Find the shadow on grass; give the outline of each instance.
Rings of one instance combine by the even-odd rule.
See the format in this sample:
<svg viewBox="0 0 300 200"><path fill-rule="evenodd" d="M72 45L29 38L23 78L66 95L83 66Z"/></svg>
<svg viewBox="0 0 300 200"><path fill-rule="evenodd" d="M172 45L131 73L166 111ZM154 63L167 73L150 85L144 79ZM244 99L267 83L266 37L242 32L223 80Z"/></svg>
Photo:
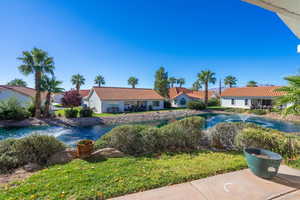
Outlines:
<svg viewBox="0 0 300 200"><path fill-rule="evenodd" d="M90 163L95 163L102 162L107 160L108 159L102 156L92 156L90 157L84 158L80 158L83 160Z"/></svg>

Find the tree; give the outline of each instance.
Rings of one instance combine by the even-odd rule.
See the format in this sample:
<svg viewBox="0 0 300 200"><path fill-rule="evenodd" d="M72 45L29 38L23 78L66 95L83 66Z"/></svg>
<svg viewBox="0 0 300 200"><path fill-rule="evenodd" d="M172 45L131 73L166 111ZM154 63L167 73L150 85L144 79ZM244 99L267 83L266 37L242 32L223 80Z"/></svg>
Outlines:
<svg viewBox="0 0 300 200"><path fill-rule="evenodd" d="M53 75L50 79L48 76L44 75L42 76L41 85L41 91L47 92L45 105L45 109L44 113L45 117L48 117L49 115L51 100L51 95L54 93L59 93L64 91L64 89L58 86L62 84L62 82L55 79L55 78Z"/></svg>
<svg viewBox="0 0 300 200"><path fill-rule="evenodd" d="M288 81L288 86L286 86L276 89L277 90L275 91L287 93L286 94L281 96L276 99L276 103L278 106L285 105L286 105L286 107L283 111L282 113L285 115L290 114L300 114L300 77L298 74L297 76L293 76L285 77L284 79Z"/></svg>
<svg viewBox="0 0 300 200"><path fill-rule="evenodd" d="M82 101L82 97L81 96L77 90L73 90L65 92L63 98L62 97L62 102L63 106L72 108L75 107L80 106Z"/></svg>
<svg viewBox="0 0 300 200"><path fill-rule="evenodd" d="M251 81L248 82L246 86L249 87L257 87L258 86L256 81L251 80Z"/></svg>
<svg viewBox="0 0 300 200"><path fill-rule="evenodd" d="M178 79L177 80L177 84L179 84L179 87L183 87L181 86L185 84L185 79L184 78L180 78Z"/></svg>
<svg viewBox="0 0 300 200"><path fill-rule="evenodd" d="M128 85L131 85L133 89L134 87L135 89L135 87L138 83L138 79L135 77L130 77L128 80Z"/></svg>
<svg viewBox="0 0 300 200"><path fill-rule="evenodd" d="M215 84L216 80L215 75L215 73L209 70L203 70L199 73L198 74L198 78L201 84L203 84L205 87L205 103L207 107L208 101L208 89L209 83Z"/></svg>
<svg viewBox="0 0 300 200"><path fill-rule="evenodd" d="M225 77L224 82L225 86L229 86L229 88L231 88L237 84L237 78L233 76L230 75Z"/></svg>
<svg viewBox="0 0 300 200"><path fill-rule="evenodd" d="M167 98L168 96L169 83L168 80L168 73L166 72L164 67L161 67L156 71L155 76L154 89L162 96Z"/></svg>
<svg viewBox="0 0 300 200"><path fill-rule="evenodd" d="M201 89L202 88L201 84L199 80L197 80L193 83L192 88L192 90L197 91Z"/></svg>
<svg viewBox="0 0 300 200"><path fill-rule="evenodd" d="M39 118L41 115L41 88L40 90L42 75L48 73L53 74L54 67L54 63L53 58L48 56L48 53L42 50L43 49L34 48L30 51L24 51L22 52L23 56L18 58L18 59L22 61L23 64L19 66L19 68L20 72L27 76L27 75L32 74L36 75L35 76L35 87L36 91L35 98L35 117Z"/></svg>
<svg viewBox="0 0 300 200"><path fill-rule="evenodd" d="M174 77L170 77L168 80L169 83L171 88L172 88L175 86L173 85L177 83L177 79Z"/></svg>
<svg viewBox="0 0 300 200"><path fill-rule="evenodd" d="M94 82L95 80L95 84L96 84L100 87L102 86L100 85L105 85L105 80L103 76L102 75L98 75L96 76Z"/></svg>
<svg viewBox="0 0 300 200"><path fill-rule="evenodd" d="M24 80L20 79L16 79L18 78L14 79L7 83L7 85L12 86L17 86L26 87L27 85L27 84Z"/></svg>
<svg viewBox="0 0 300 200"><path fill-rule="evenodd" d="M82 75L78 74L74 75L73 75L71 79L72 84L76 86L75 87L77 91L78 93L82 84L83 86L85 83L85 79Z"/></svg>

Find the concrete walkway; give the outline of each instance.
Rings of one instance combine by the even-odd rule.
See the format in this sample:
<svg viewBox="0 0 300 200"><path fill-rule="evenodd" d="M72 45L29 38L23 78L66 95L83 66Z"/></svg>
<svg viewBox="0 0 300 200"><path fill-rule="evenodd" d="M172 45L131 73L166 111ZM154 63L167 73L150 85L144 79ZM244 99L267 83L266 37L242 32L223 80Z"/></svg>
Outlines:
<svg viewBox="0 0 300 200"><path fill-rule="evenodd" d="M286 166L282 165L277 176L272 180L267 180L254 176L249 169L228 173L194 181L176 185L164 187L143 192L123 196L112 199L115 200L300 200L300 170L293 169Z"/></svg>

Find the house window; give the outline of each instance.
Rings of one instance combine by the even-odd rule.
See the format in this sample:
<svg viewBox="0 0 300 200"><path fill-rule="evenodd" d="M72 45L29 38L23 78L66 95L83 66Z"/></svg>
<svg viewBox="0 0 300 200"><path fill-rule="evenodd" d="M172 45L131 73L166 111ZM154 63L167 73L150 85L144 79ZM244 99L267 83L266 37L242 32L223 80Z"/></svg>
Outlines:
<svg viewBox="0 0 300 200"><path fill-rule="evenodd" d="M247 107L248 103L248 99L245 99L245 104Z"/></svg>
<svg viewBox="0 0 300 200"><path fill-rule="evenodd" d="M185 98L181 98L180 103L180 105L186 105L186 99Z"/></svg>
<svg viewBox="0 0 300 200"><path fill-rule="evenodd" d="M159 107L160 105L160 101L153 101L152 104L153 107Z"/></svg>
<svg viewBox="0 0 300 200"><path fill-rule="evenodd" d="M231 99L231 105L235 105L235 99Z"/></svg>

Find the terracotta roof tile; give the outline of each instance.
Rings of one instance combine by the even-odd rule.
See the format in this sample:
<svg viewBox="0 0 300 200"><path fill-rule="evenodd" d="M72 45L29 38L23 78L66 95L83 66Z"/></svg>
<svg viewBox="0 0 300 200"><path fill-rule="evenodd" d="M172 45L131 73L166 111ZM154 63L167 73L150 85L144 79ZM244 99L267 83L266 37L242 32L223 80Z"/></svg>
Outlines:
<svg viewBox="0 0 300 200"><path fill-rule="evenodd" d="M158 94L155 90L151 89L133 88L110 87L93 87L94 90L101 100L164 100L164 98Z"/></svg>
<svg viewBox="0 0 300 200"><path fill-rule="evenodd" d="M169 91L169 95L170 99L173 99L182 94L186 94L188 96L192 98L204 99L205 95L205 91L196 91L190 90L186 88L174 87L175 88L170 88ZM208 91L208 98L211 98L214 94L214 92L212 91Z"/></svg>
<svg viewBox="0 0 300 200"><path fill-rule="evenodd" d="M285 94L286 93L282 92L274 91L278 88L280 88L280 86L260 86L258 87L251 87L233 88L228 88L223 91L221 95L223 97L232 97L236 96L241 97L272 97L281 96Z"/></svg>
<svg viewBox="0 0 300 200"><path fill-rule="evenodd" d="M89 95L90 90L84 89L86 90L79 90L79 94L83 97L85 97Z"/></svg>
<svg viewBox="0 0 300 200"><path fill-rule="evenodd" d="M35 97L36 91L35 89L27 87L17 86L1 85L0 88L5 89L12 90L16 92L20 93L26 96L29 96L33 98ZM46 98L46 92L42 92L41 94L41 98L44 99Z"/></svg>

